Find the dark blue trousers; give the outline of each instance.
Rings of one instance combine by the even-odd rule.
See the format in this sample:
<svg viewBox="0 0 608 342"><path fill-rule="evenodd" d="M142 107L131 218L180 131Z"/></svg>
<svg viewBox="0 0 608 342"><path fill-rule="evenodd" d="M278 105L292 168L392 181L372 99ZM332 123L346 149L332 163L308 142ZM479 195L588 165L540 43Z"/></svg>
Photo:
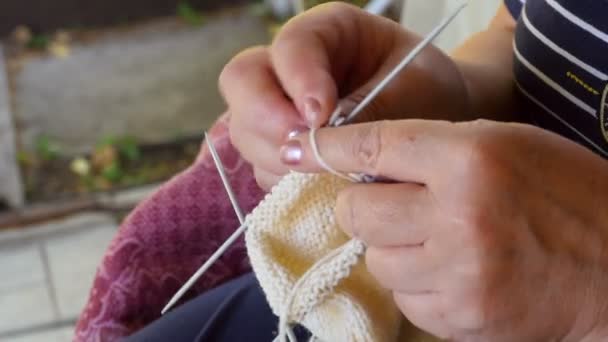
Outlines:
<svg viewBox="0 0 608 342"><path fill-rule="evenodd" d="M205 341L220 342L237 341L260 342L270 342L275 338L278 324L278 319L272 312L260 287L253 273L241 277L201 295L168 313L142 330L125 340L129 342L201 342ZM300 341L307 341L310 336L302 327L294 330Z"/></svg>

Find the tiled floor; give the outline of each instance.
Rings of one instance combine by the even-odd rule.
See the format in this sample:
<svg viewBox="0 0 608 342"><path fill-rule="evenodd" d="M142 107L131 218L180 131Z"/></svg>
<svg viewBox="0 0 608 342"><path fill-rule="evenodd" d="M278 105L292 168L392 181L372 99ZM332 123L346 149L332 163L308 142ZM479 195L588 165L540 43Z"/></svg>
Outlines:
<svg viewBox="0 0 608 342"><path fill-rule="evenodd" d="M116 230L117 224L111 217L97 214L86 214L42 226L31 228L19 238L19 234L12 232L0 234L0 270L3 274L0 278L0 341L23 342L39 342L70 341L72 333L72 325L85 303L97 265Z"/></svg>
<svg viewBox="0 0 608 342"><path fill-rule="evenodd" d="M65 342L71 340L73 331L73 327L64 327L42 332L33 333L17 337L14 337L9 340L12 342Z"/></svg>

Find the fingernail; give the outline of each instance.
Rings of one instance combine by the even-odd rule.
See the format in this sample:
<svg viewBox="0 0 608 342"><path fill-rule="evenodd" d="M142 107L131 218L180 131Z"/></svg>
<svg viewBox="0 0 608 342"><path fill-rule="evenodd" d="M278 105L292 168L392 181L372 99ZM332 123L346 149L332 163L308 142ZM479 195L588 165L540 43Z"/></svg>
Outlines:
<svg viewBox="0 0 608 342"><path fill-rule="evenodd" d="M310 128L314 128L316 126L320 116L321 106L317 100L313 98L308 98L304 103L304 112L305 118Z"/></svg>
<svg viewBox="0 0 608 342"><path fill-rule="evenodd" d="M287 137L287 140L291 140L296 137L296 136L305 132L309 130L307 127L298 127L289 132L289 133Z"/></svg>
<svg viewBox="0 0 608 342"><path fill-rule="evenodd" d="M291 165L298 165L301 161L303 156L303 152L302 147L300 142L296 140L290 140L281 148L280 152L281 160L284 164Z"/></svg>

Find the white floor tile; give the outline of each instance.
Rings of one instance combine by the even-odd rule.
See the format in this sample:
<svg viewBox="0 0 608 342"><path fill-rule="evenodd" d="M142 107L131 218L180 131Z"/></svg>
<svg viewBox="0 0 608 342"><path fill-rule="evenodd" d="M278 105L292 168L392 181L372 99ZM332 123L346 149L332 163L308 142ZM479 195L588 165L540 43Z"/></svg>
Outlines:
<svg viewBox="0 0 608 342"><path fill-rule="evenodd" d="M32 326L51 322L55 319L51 304L50 298L46 286L42 283L40 284L27 286L0 293L0 332L11 331L26 328Z"/></svg>
<svg viewBox="0 0 608 342"><path fill-rule="evenodd" d="M53 330L44 332L40 332L21 336L17 337L10 338L10 342L68 342L72 340L74 327L69 327L67 328L60 328Z"/></svg>
<svg viewBox="0 0 608 342"><path fill-rule="evenodd" d="M109 243L116 232L116 227L112 226L85 227L80 232L66 236L60 236L46 240L46 246L53 282L56 292L60 315L62 319L72 319L79 315L87 299L96 270Z"/></svg>

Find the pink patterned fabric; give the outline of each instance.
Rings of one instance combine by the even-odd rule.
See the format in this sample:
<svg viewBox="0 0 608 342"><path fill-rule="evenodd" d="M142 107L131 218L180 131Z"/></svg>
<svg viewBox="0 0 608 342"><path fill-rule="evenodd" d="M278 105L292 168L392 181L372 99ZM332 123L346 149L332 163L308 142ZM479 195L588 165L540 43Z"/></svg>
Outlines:
<svg viewBox="0 0 608 342"><path fill-rule="evenodd" d="M123 223L117 235L113 240L97 272L88 302L78 321L74 341L114 341L131 334L159 317L161 309L178 289L231 234L239 224L227 197L216 169L206 146L204 146L194 165L165 184L150 198L139 205ZM251 168L230 144L227 126L228 116L223 116L210 131L210 136L219 152L242 209L247 213L251 211L263 197L263 191L256 185ZM206 274L191 291L187 299L250 271L242 238Z"/></svg>

